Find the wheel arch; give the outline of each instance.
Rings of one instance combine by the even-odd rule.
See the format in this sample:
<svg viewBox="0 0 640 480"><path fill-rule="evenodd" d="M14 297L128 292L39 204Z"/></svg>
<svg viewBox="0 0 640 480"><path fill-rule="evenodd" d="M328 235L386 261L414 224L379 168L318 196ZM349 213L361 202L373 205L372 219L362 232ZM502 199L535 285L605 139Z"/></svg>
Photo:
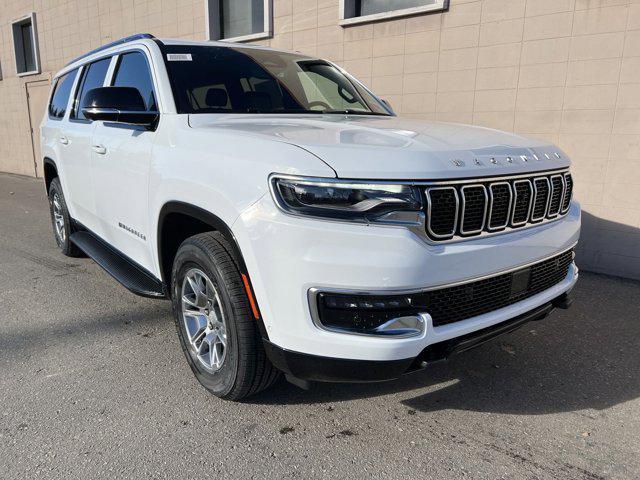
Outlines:
<svg viewBox="0 0 640 480"><path fill-rule="evenodd" d="M53 179L59 176L57 165L55 164L54 160L46 156L43 160L43 166L45 183L47 194L49 191L50 185Z"/></svg>
<svg viewBox="0 0 640 480"><path fill-rule="evenodd" d="M179 243L190 236L207 231L217 231L222 234L229 243L238 261L242 273L247 273L246 266L241 252L234 235L228 225L221 218L210 212L197 206L182 201L171 201L164 204L160 211L158 220L157 233L158 258L162 280L169 284L172 260L179 245L174 245L180 238ZM174 237L170 236L169 228L177 223L192 221L192 228L196 230L192 234L190 229Z"/></svg>
<svg viewBox="0 0 640 480"><path fill-rule="evenodd" d="M255 307L254 314L263 338L268 339L268 335L262 319L250 278L241 250L231 229L224 220L212 213L195 205L179 201L170 201L163 205L159 214L157 228L157 253L161 279L170 291L171 285L171 272L175 256L181 243L192 235L205 232L216 231L223 235L227 241L238 263L238 267L245 283L245 289L252 307Z"/></svg>

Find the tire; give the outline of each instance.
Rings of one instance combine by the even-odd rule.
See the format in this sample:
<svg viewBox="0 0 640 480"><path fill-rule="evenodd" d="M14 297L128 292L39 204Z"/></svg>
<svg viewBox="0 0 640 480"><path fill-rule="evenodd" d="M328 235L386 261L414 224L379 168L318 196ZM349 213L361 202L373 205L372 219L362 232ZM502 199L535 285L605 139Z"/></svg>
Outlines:
<svg viewBox="0 0 640 480"><path fill-rule="evenodd" d="M171 295L176 327L183 351L194 374L203 387L220 398L237 401L266 389L278 379L280 374L267 359L263 346L261 336L244 288L237 259L225 238L218 231L193 236L184 241L177 252L172 269Z"/></svg>
<svg viewBox="0 0 640 480"><path fill-rule="evenodd" d="M83 252L69 240L70 235L75 232L72 221L69 214L59 178L54 178L51 182L48 195L49 200L50 212L54 237L58 246L64 255L71 257L80 257L84 256Z"/></svg>

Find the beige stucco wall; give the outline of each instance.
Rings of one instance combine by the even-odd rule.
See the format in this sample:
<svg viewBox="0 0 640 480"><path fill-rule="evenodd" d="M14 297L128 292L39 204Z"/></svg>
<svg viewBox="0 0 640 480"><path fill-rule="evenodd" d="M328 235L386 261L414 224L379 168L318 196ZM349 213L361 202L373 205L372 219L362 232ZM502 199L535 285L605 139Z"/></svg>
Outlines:
<svg viewBox="0 0 640 480"><path fill-rule="evenodd" d="M343 28L338 25L338 0L274 0L274 38L259 42L280 48L299 50L337 61L392 103L398 114L419 118L479 124L553 141L573 157L577 196L585 210L585 227L580 253L581 267L640 279L640 0L451 0L450 11ZM0 170L30 175L34 173L24 83L35 78L16 79L9 21L33 10L37 13L43 76L47 78L67 60L101 44L135 32L149 32L159 36L205 39L204 0L156 1L4 0L0 16L1 40L0 61L4 78L0 83Z"/></svg>

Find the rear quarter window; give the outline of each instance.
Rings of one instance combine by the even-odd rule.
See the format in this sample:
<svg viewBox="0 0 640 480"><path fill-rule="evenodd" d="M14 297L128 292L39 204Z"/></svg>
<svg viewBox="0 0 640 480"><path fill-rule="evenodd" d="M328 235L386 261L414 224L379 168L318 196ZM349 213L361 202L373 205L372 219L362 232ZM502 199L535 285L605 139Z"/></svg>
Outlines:
<svg viewBox="0 0 640 480"><path fill-rule="evenodd" d="M78 70L76 69L58 78L55 84L48 110L50 117L56 119L62 119L65 115L72 87L76 77Z"/></svg>

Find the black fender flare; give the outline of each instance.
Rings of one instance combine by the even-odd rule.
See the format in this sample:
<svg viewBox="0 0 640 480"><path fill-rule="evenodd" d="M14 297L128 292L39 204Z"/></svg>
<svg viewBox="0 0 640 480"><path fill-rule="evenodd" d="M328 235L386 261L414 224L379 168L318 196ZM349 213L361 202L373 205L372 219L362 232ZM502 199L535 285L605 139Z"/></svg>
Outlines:
<svg viewBox="0 0 640 480"><path fill-rule="evenodd" d="M168 286L170 283L169 278L172 272L165 272L162 257L163 246L162 243L162 232L165 218L169 215L176 213L190 216L211 227L222 234L228 242L232 249L234 255L238 261L238 265L240 272L247 280L248 284L245 285L251 303L257 313L257 321L263 338L268 339L268 335L262 319L257 300L255 297L249 274L241 251L237 241L230 227L220 218L214 214L197 206L185 202L177 201L169 201L162 206L159 214L157 228L157 252L161 276L162 281Z"/></svg>
<svg viewBox="0 0 640 480"><path fill-rule="evenodd" d="M57 166L54 160L48 157L44 157L43 160L43 174L45 178L45 187L48 193L49 186L52 179L47 179L46 174L46 166L50 166L54 169L58 176L59 176L59 171Z"/></svg>

